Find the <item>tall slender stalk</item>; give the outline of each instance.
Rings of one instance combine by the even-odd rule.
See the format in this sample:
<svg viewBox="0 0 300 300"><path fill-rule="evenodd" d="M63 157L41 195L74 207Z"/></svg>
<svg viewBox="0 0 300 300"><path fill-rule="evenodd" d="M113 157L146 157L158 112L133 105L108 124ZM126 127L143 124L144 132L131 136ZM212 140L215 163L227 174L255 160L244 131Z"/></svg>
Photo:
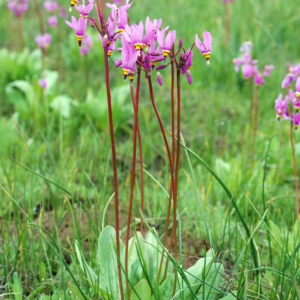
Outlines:
<svg viewBox="0 0 300 300"><path fill-rule="evenodd" d="M112 157L113 163L114 181L115 203L115 216L116 242L117 254L120 259L120 241L119 210L119 202L118 185L117 168L116 155L115 142L113 124L112 108L111 101L111 96L109 76L108 56L107 53L107 45L104 49L105 71L105 76L107 96L108 108L109 122L111 141ZM122 300L124 300L121 272L121 267L118 259L117 265L118 273L119 287Z"/></svg>
<svg viewBox="0 0 300 300"><path fill-rule="evenodd" d="M259 86L256 86L255 97L255 105L254 110L255 108L254 114L255 112L254 121L253 137L252 152L252 156L254 160L255 151L256 141L257 128L258 122L258 102L259 90Z"/></svg>
<svg viewBox="0 0 300 300"><path fill-rule="evenodd" d="M250 110L249 123L248 140L247 154L246 161L246 165L247 163L250 150L251 140L251 135L253 124L253 110L254 106L253 91L253 83L254 79L252 76L249 81L250 95Z"/></svg>
<svg viewBox="0 0 300 300"><path fill-rule="evenodd" d="M20 47L20 52L23 51L24 45L23 30L23 13L21 13L21 15L19 17L19 31Z"/></svg>
<svg viewBox="0 0 300 300"><path fill-rule="evenodd" d="M229 49L230 39L230 14L229 7L230 3L228 2L224 2L225 8L225 46L227 50Z"/></svg>
<svg viewBox="0 0 300 300"><path fill-rule="evenodd" d="M35 9L38 19L40 29L40 33L42 34L44 33L43 18L42 14L39 8L38 1L39 0L34 0L34 5Z"/></svg>
<svg viewBox="0 0 300 300"><path fill-rule="evenodd" d="M174 69L174 59L171 58L171 75L172 79L171 84L171 98L172 116L172 158L173 170L175 167L175 120L175 113L174 94L174 76L175 78Z"/></svg>
<svg viewBox="0 0 300 300"><path fill-rule="evenodd" d="M143 161L142 148L142 144L140 131L139 124L137 124L138 128L137 127L138 133L138 137L140 156L140 168L141 186L141 208L142 214L144 211L144 184L143 165ZM131 94L133 105L134 108L135 106L135 104L133 87L130 83ZM143 236L143 216L141 216L141 227L140 231Z"/></svg>
<svg viewBox="0 0 300 300"><path fill-rule="evenodd" d="M131 183L130 196L129 209L127 223L126 238L125 259L125 271L128 276L128 248L129 244L130 226L131 220L132 208L134 189L135 178L136 158L136 144L138 128L138 110L139 98L140 82L140 78L141 72L139 67L137 78L136 95L134 103L133 102L134 108L134 129L133 150L132 168ZM129 284L127 279L126 281L127 299L130 299L129 290Z"/></svg>
<svg viewBox="0 0 300 300"><path fill-rule="evenodd" d="M173 224L172 235L174 238L174 244L175 260L177 260L177 239L176 235L177 225L177 207L178 185L178 173L179 169L180 149L180 119L181 113L180 115L181 107L181 88L180 83L181 69L178 68L177 71L177 139L176 158L175 179L174 185L173 198ZM174 295L176 290L177 276L177 272L175 272L175 279L173 291L173 297ZM169 250L170 251L172 243L172 239L170 239Z"/></svg>
<svg viewBox="0 0 300 300"><path fill-rule="evenodd" d="M297 174L297 169L295 153L293 138L293 123L291 120L290 137L291 142L293 157L294 172L295 188L296 199L297 215L297 219L300 220L299 215L300 214L299 207L299 200L298 191Z"/></svg>
<svg viewBox="0 0 300 300"><path fill-rule="evenodd" d="M11 38L10 31L11 33L10 27L11 29L11 19L9 14L9 10L6 4L6 13L5 11L6 17L6 32L7 48L10 52L11 48L11 44L10 42Z"/></svg>
<svg viewBox="0 0 300 300"><path fill-rule="evenodd" d="M171 187L175 187L174 186L174 172L171 155L170 150L167 139L165 134L163 125L158 111L156 105L153 94L153 91L151 77L149 76L148 78L149 88L152 104L156 114L160 127L164 140L167 151L170 166L171 174ZM170 193L169 198L168 210L166 223L166 227L164 239L164 246L165 248L167 237L169 224L171 209L172 200L171 202L172 197L172 193ZM159 282L163 261L164 255L164 251L163 249L160 265L157 281ZM172 188L171 189L172 192Z"/></svg>

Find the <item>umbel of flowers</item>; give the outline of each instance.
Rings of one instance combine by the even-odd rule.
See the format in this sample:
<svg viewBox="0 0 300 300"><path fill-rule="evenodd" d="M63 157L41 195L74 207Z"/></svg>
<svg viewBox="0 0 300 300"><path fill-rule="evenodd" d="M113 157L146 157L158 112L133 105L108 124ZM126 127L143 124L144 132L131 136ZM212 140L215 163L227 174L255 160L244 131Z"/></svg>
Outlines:
<svg viewBox="0 0 300 300"><path fill-rule="evenodd" d="M264 65L263 70L260 70L258 66L258 59L253 59L251 53L253 46L252 41L247 41L241 44L239 51L243 53L241 57L235 58L232 60L234 64L234 69L237 74L241 67L241 70L245 80L250 82L249 86L250 88L250 117L249 126L248 142L250 145L251 139L251 133L253 128L252 139L253 137L252 146L252 157L255 153L256 134L258 121L259 87L265 84L264 78L271 75L270 71L274 69L274 65ZM255 94L255 101L254 103L253 90L253 81L256 85Z"/></svg>
<svg viewBox="0 0 300 300"><path fill-rule="evenodd" d="M137 148L137 142L139 147L141 170L140 178L141 190L141 209L143 213L143 176L142 141L138 122L139 102L139 95L141 80L141 74L144 74L149 87L149 94L153 108L157 118L167 152L170 171L170 187L164 246L167 247L168 232L173 202L173 229L169 241L169 250L174 244L175 254L177 260L176 216L177 206L177 194L180 145L181 79L181 75L185 74L189 83L192 84L192 75L191 71L193 60L193 50L194 46L199 49L209 64L211 54L212 42L211 34L205 30L203 34L203 39L195 35L195 42L189 47L183 47L183 39L181 37L176 44L176 31L164 26L162 19L151 20L148 16L145 22L130 23L128 12L132 4L127 0L123 5L107 4L111 11L106 18L101 10L100 0L91 0L87 3L71 0L71 7L75 6L77 14L71 17L71 22L65 21L74 31L80 48L85 40L87 27L92 27L98 31L98 36L103 48L105 67L105 76L108 106L109 124L111 139L112 154L114 177L114 183L116 246L117 254L120 258L119 229L119 205L118 182L116 151L113 125L110 87L109 66L121 68L124 80L129 79L128 87L131 92L134 115L133 152L131 178L131 184L129 196L129 207L127 225L125 256L125 271L128 275L128 245L132 213L132 206L134 190ZM155 100L152 83L152 73L156 73L157 82L162 85L162 77L159 71L170 66L171 78L172 78L170 91L171 105L172 145L168 142L165 131ZM121 300L125 298L122 288L121 264L118 262L118 276ZM121 52L121 59L110 59L115 51ZM126 287L127 299L129 299L129 285L126 279ZM177 87L177 99L175 108L175 78ZM162 255L158 277L162 276L161 269L163 259ZM143 218L141 218L141 232L143 235ZM96 16L90 16L94 8ZM136 87L134 92L133 84L136 79Z"/></svg>
<svg viewBox="0 0 300 300"><path fill-rule="evenodd" d="M300 64L293 65L288 65L288 74L284 78L282 82L282 88L288 90L288 94L284 97L281 92L278 97L275 101L275 105L276 117L279 122L281 119L290 120L290 139L292 148L294 168L295 189L296 201L297 217L299 221L300 215L299 198L298 193L297 170L296 159L293 138L293 128L297 130L300 123L300 111L299 113L300 105L300 77L298 77L300 70ZM292 90L293 82L295 82L295 88Z"/></svg>

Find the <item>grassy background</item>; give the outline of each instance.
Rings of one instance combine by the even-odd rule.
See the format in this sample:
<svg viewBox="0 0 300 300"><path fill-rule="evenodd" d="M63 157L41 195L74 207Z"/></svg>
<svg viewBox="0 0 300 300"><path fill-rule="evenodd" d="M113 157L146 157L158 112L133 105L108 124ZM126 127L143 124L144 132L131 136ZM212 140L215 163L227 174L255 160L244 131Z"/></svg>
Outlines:
<svg viewBox="0 0 300 300"><path fill-rule="evenodd" d="M257 226L260 219L243 193L248 196L259 212L263 214L262 190L264 158L272 133L277 132L270 149L265 185L265 198L268 204L268 218L278 226L291 228L295 221L295 199L292 158L288 122L276 123L274 101L281 91L281 82L287 71L286 62L296 63L299 59L300 42L296 37L296 29L299 25L299 9L297 3L280 0L238 0L230 5L231 19L230 46L228 50L224 48L224 4L220 1L165 0L161 1L136 1L129 12L131 22L152 18L163 18L163 26L170 25L177 33L177 38L182 37L186 48L193 43L195 34L209 29L213 37L211 63L208 67L201 53L195 50L192 72L194 81L191 87L183 77L182 94L182 133L188 146L212 166L234 195L242 214L250 228ZM28 53L19 54L18 21L9 12L0 21L1 72L0 87L1 120L0 125L1 147L0 183L16 200L31 217L37 219L42 207L48 228L60 242L65 256L72 262L75 235L85 246L88 261L94 260L95 241L98 236L104 208L113 191L113 178L110 153L110 140L107 125L103 55L100 42L91 28L87 31L94 37L94 46L86 58L79 54L74 32L61 21L58 30L47 28L52 34L52 42L48 52L47 69L60 71L52 76L59 76L42 102L37 80L40 76L40 53L28 54L36 49L34 38L39 32L38 22L32 6L24 19L24 38ZM43 293L62 289L69 278L51 251L36 235L35 231L25 230L25 221L5 192L0 190L1 258L3 285L12 280L12 270L21 273L24 291L28 294L39 286L39 279L34 270L49 256L55 271L48 279ZM225 193L208 172L192 157L197 186L206 218L220 252L228 251L228 269L237 258L245 243L244 233ZM128 82L124 83L120 69L115 69L113 61L120 54L114 53L110 62L113 94L120 191L120 202L123 228L128 207L133 127L133 117ZM249 127L249 82L245 82L241 74L235 74L231 60L239 55L240 44L247 40L254 42L253 57L258 59L261 70L267 64L275 64L275 69L260 90L257 140L255 156L246 157L252 142L247 140ZM142 134L145 169L166 187L169 183L168 168L160 131L152 107L146 82L142 81L139 120ZM189 167L184 151L182 151L180 168L179 211L182 215L183 244L196 256L202 255L207 238L199 210ZM167 199L156 183L145 173L145 212L153 225L163 224L167 209ZM170 71L162 70L163 88L154 83L155 97L166 129L170 130ZM94 223L81 216L82 211L66 193L26 170L11 160L10 157L59 184L79 198L89 210ZM262 227L254 239L260 253L261 265L270 265L267 243L266 228ZM8 97L6 85L15 80L27 80L31 86L31 99L24 92ZM64 116L50 105L59 94L70 97L69 114ZM66 217L57 233L51 224L62 220L71 206L75 219ZM139 186L134 198L134 214L139 217ZM279 268L283 262L277 248L272 267ZM295 131L294 138L297 158L300 153L299 133ZM112 223L113 205L109 205L107 222ZM267 275L264 283L269 286L273 276ZM4 49L9 46L12 52L8 56ZM5 11L5 3L1 2L0 8ZM88 70L88 83L84 76Z"/></svg>

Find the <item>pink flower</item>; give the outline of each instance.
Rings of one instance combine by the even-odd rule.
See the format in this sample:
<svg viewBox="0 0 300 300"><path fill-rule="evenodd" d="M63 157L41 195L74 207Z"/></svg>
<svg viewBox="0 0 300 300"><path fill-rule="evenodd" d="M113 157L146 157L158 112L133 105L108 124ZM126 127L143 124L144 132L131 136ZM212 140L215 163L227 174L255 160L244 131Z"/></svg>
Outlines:
<svg viewBox="0 0 300 300"><path fill-rule="evenodd" d="M35 41L37 42L39 48L43 50L49 47L51 42L51 34L47 33L43 35L41 34L40 34L35 37Z"/></svg>
<svg viewBox="0 0 300 300"><path fill-rule="evenodd" d="M51 16L49 17L48 18L48 22L49 26L54 27L56 27L58 22L58 20L56 16Z"/></svg>
<svg viewBox="0 0 300 300"><path fill-rule="evenodd" d="M298 127L300 122L300 113L294 114L292 111L292 115L291 118L290 118L292 122L293 122L295 126L295 130L297 130Z"/></svg>
<svg viewBox="0 0 300 300"><path fill-rule="evenodd" d="M80 47L80 51L81 55L85 56L89 51L89 47L88 47L85 45L84 45Z"/></svg>
<svg viewBox="0 0 300 300"><path fill-rule="evenodd" d="M79 6L78 7L76 3L75 5L75 9L80 12L80 17L87 18L89 14L93 8L94 3L93 0L89 0L91 1L85 6L84 4Z"/></svg>
<svg viewBox="0 0 300 300"><path fill-rule="evenodd" d="M202 53L205 57L207 60L209 65L210 54L211 56L212 40L213 42L212 38L211 33L207 31L206 30L203 34L203 44L197 34L196 34L195 38L195 42L196 46Z"/></svg>
<svg viewBox="0 0 300 300"><path fill-rule="evenodd" d="M58 7L59 6L57 1L54 1L48 0L44 2L44 7L47 11L51 12L55 11Z"/></svg>
<svg viewBox="0 0 300 300"><path fill-rule="evenodd" d="M71 17L72 23L66 20L66 24L75 30L76 35L79 45L79 47L81 47L81 43L84 36L87 24L87 18L79 17L79 18L78 22L74 16Z"/></svg>
<svg viewBox="0 0 300 300"><path fill-rule="evenodd" d="M140 54L140 51L135 51L135 49L132 43L130 44L129 44L124 36L122 36L121 40L122 46L121 59L120 61L116 60L115 59L116 67L121 66L122 66L123 70L124 80L129 76L129 79L132 81L135 75L136 71L136 62Z"/></svg>
<svg viewBox="0 0 300 300"><path fill-rule="evenodd" d="M263 75L261 73L257 73L255 76L255 84L258 86L262 84L263 85L265 85L265 83L263 79Z"/></svg>
<svg viewBox="0 0 300 300"><path fill-rule="evenodd" d="M164 56L167 57L175 41L176 37L176 31L174 30L169 32L164 40L166 29L165 29L157 32L157 39L159 44L162 49L163 53Z"/></svg>
<svg viewBox="0 0 300 300"><path fill-rule="evenodd" d="M157 75L157 80L160 86L162 86L162 77L160 73L161 72L157 72L156 77Z"/></svg>
<svg viewBox="0 0 300 300"><path fill-rule="evenodd" d="M251 77L255 76L255 75L257 71L257 67L249 64L244 64L242 67L242 72L245 79L246 80L250 78Z"/></svg>
<svg viewBox="0 0 300 300"><path fill-rule="evenodd" d="M296 110L296 112L298 112L300 108L300 102L299 98L296 98L296 96L292 89L290 89L289 92L289 97L291 102L293 103Z"/></svg>
<svg viewBox="0 0 300 300"><path fill-rule="evenodd" d="M38 81L39 85L44 89L46 89L47 85L47 79L45 78L40 78Z"/></svg>
<svg viewBox="0 0 300 300"><path fill-rule="evenodd" d="M300 96L300 77L297 77L296 86L295 84L296 89L296 93L295 94L296 98L299 98Z"/></svg>
<svg viewBox="0 0 300 300"><path fill-rule="evenodd" d="M263 73L264 76L270 76L270 71L274 69L274 65L268 65L264 67L266 68L265 69Z"/></svg>
<svg viewBox="0 0 300 300"><path fill-rule="evenodd" d="M63 5L62 7L61 5L60 12L59 16L63 18L67 18L68 16L66 9Z"/></svg>
<svg viewBox="0 0 300 300"><path fill-rule="evenodd" d="M250 41L245 41L247 42L243 42L239 50L241 52L249 52L251 51L253 47L253 43Z"/></svg>
<svg viewBox="0 0 300 300"><path fill-rule="evenodd" d="M282 101L282 94L279 94L279 96L275 101L275 108L277 116L277 118L279 121L282 115L286 120L288 118L287 113L288 100L289 100L288 96L285 97L284 101Z"/></svg>
<svg viewBox="0 0 300 300"><path fill-rule="evenodd" d="M296 80L298 75L300 71L300 64L296 64L289 67L289 73L287 74L282 82L282 88L285 88L289 86L292 82Z"/></svg>

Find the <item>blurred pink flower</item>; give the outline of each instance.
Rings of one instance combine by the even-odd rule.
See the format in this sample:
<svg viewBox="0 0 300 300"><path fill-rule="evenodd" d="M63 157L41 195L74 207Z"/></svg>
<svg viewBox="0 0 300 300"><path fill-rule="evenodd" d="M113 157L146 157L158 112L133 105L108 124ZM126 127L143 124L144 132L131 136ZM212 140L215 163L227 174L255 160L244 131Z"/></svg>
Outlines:
<svg viewBox="0 0 300 300"><path fill-rule="evenodd" d="M44 7L47 11L51 12L55 11L58 7L59 6L57 1L54 1L48 0L44 2Z"/></svg>
<svg viewBox="0 0 300 300"><path fill-rule="evenodd" d="M265 83L263 79L263 74L261 73L257 73L255 76L255 83L257 86L261 85L265 85Z"/></svg>
<svg viewBox="0 0 300 300"><path fill-rule="evenodd" d="M63 5L62 7L61 5L60 12L59 16L63 18L67 18L68 16L66 9Z"/></svg>
<svg viewBox="0 0 300 300"><path fill-rule="evenodd" d="M195 41L196 47L200 50L207 60L209 64L210 54L211 56L212 40L213 42L212 38L211 33L207 31L206 30L203 34L203 44L201 41L197 34L196 33Z"/></svg>
<svg viewBox="0 0 300 300"><path fill-rule="evenodd" d="M45 78L40 78L38 81L39 84L44 90L47 86L47 79Z"/></svg>
<svg viewBox="0 0 300 300"><path fill-rule="evenodd" d="M54 27L56 27L58 22L58 20L56 16L51 16L49 17L48 18L48 22L49 26Z"/></svg>
<svg viewBox="0 0 300 300"><path fill-rule="evenodd" d="M51 42L51 34L47 33L43 35L41 34L40 34L35 37L35 41L37 42L39 48L41 49L45 49L49 47Z"/></svg>

